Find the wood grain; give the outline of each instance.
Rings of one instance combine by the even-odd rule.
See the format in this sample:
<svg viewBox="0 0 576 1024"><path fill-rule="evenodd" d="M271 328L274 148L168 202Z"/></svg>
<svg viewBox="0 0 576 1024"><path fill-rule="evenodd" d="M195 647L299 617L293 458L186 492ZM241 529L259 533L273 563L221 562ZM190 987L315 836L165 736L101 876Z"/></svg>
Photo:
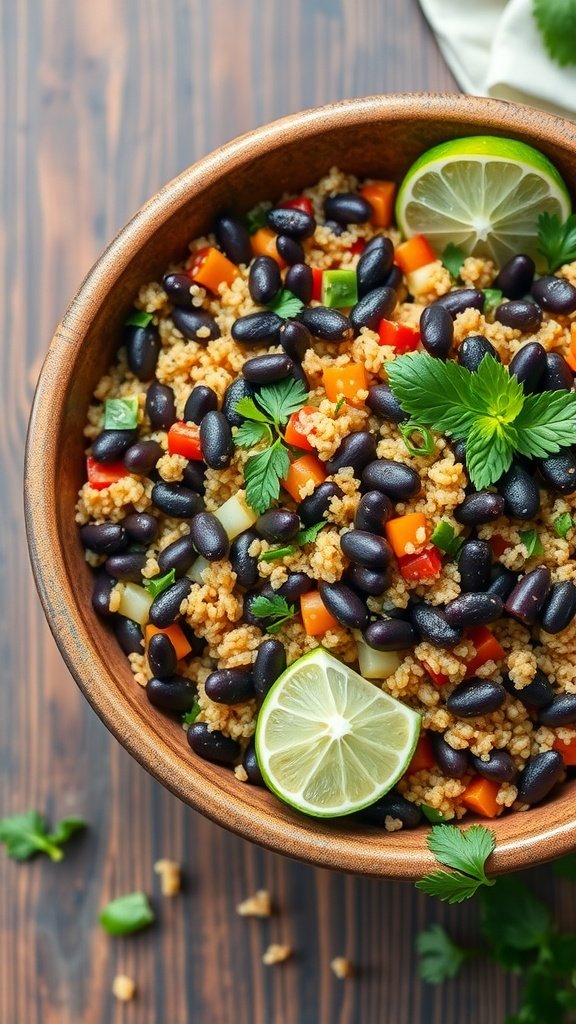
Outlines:
<svg viewBox="0 0 576 1024"><path fill-rule="evenodd" d="M4 407L0 501L2 711L0 715L1 815L36 806L52 817L78 812L90 821L90 830L72 843L63 865L39 860L25 866L0 858L0 1024L380 1024L498 1024L515 1005L516 985L483 963L468 967L460 980L435 991L418 983L412 937L427 922L444 921L460 939L473 936L475 908L447 909L427 901L409 887L315 870L254 848L190 811L165 792L109 737L68 676L45 624L28 567L20 497L23 444L33 388L48 340L72 293L104 244L148 196L197 157L253 126L298 109L356 95L390 91L456 88L414 0L210 0L100 0L96 5L68 0L21 0L0 10L0 323L0 383ZM139 888L152 894L158 926L131 939L109 939L95 923L99 909L110 897ZM159 856L174 857L185 866L185 889L176 900L162 899L152 865ZM533 873L537 884L554 903L560 923L575 921L575 894L543 870ZM240 919L235 904L261 886L271 891L276 913L267 921ZM117 972L129 973L138 984L138 998L128 1006L117 1005L109 990ZM261 953L274 940L292 945L293 959L280 967L263 967ZM357 967L356 978L342 983L332 976L328 964L334 955L346 955Z"/></svg>

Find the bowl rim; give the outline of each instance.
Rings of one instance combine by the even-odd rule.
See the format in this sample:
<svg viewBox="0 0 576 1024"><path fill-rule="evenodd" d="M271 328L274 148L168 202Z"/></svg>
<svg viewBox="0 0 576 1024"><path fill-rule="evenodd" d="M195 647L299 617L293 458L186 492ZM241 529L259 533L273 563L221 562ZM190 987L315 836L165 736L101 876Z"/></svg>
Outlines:
<svg viewBox="0 0 576 1024"><path fill-rule="evenodd" d="M55 558L48 566L40 556L40 548L61 554L61 543L50 497L54 476L58 426L75 358L91 319L126 270L135 247L141 248L192 192L200 189L207 180L240 166L263 146L281 148L289 135L304 142L321 132L350 124L358 126L384 115L388 121L421 121L436 117L456 125L460 119L503 134L514 130L514 117L520 116L520 127L526 119L544 143L576 149L575 126L559 117L506 101L444 93L400 93L345 100L295 113L256 128L219 147L177 175L142 206L112 240L88 272L55 331L37 383L26 439L24 482L25 525L34 578L48 623L66 664L83 694L112 734L144 768L176 796L222 826L269 849L323 867L388 878L417 879L437 864L423 841L421 850L381 847L378 854L359 843L353 833L350 842L331 842L329 832L313 819L298 820L290 829L256 804L248 811L210 779L195 780L184 760L163 755L153 730L134 728L134 712L117 688L110 686L89 629L84 637L73 619L81 614L61 558ZM495 873L522 868L576 848L576 814L573 820L501 841L490 859L490 870Z"/></svg>

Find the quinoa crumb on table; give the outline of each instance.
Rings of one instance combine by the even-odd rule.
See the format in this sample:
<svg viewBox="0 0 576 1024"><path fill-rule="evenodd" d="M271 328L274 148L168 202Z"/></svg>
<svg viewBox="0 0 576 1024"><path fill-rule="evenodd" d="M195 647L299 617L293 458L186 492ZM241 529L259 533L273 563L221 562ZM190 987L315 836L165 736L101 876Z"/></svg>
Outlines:
<svg viewBox="0 0 576 1024"><path fill-rule="evenodd" d="M88 443L89 478L80 491L76 515L89 564L96 570L94 608L111 618L136 680L156 705L185 717L190 744L203 757L234 765L239 784L261 783L252 739L266 679L320 644L340 661L357 666L360 648L378 653L383 670L369 679L422 714L422 735L409 769L383 804L378 822L389 832L420 823L419 804L449 820L477 810L491 817L507 809L520 810L541 798L533 783L519 799L518 776L535 756L554 751L553 783L563 779L565 764L576 763L576 618L557 631L558 614L526 622L510 613L463 629L441 645L412 612L415 607L444 615L445 606L476 589L506 603L519 580L536 569L551 574L545 586L546 601L573 601L576 590L555 588L576 583L576 486L557 488L519 463L520 483L510 495L499 484L489 488L494 512L464 522L459 509L473 492L460 445L437 433L430 454L407 443L403 414L386 385L389 365L403 352L422 349L419 326L424 309L452 291L494 289L500 269L489 258L467 257L456 280L435 255L417 268L392 265L392 255L402 264L399 232L377 216L346 223L346 196L361 197L365 186L335 168L285 208L272 232L269 202L252 211L254 260L240 259L248 238L238 222L223 217L216 233L192 241L188 259L168 267L164 280L141 285L116 361L97 385L84 432ZM247 462L263 448L264 430L256 431L252 447L237 444L244 417L236 412L236 402L286 378L303 381L307 398L281 427L293 431L291 463L302 461L302 471L257 520L247 501ZM463 342L479 337L505 366L529 345L542 347L540 374L548 372L547 353L569 358L560 364L572 378L576 312L539 311L537 318L510 327L482 302L455 312L450 352L465 365ZM387 272L365 296L380 288L383 307L353 320L363 298L330 307L327 326L308 314L322 308L321 272L351 271L333 282L348 289L375 236L374 254L391 251ZM262 316L278 299L278 252L282 252L282 287L302 298L307 309L264 331ZM285 596L292 610L269 636L266 620L250 612L252 597ZM227 501L247 521L229 545L219 519L196 520L197 516L219 512ZM412 640L397 649L385 642L366 643L382 622L405 623ZM378 488L376 465L407 466L416 485ZM370 541L353 557L354 532L379 537L381 561L372 568ZM112 425L110 399L133 409L136 426ZM341 218L326 221L324 201L343 196ZM533 508L515 515L518 486L534 497ZM255 367L246 386L244 363L265 356L279 359ZM576 262L562 267L557 276L576 286ZM453 540L451 551L430 541L440 528ZM322 523L313 540L298 542L296 531ZM156 595L152 584L174 568L175 579ZM341 607L350 596L361 604L360 619ZM223 257L215 287L205 267ZM325 629L308 629L319 607ZM357 445L346 462L346 442L352 437ZM395 535L394 521L413 531ZM289 356L283 376L277 360ZM151 624L150 604L161 610ZM485 706L473 704L485 690Z"/></svg>

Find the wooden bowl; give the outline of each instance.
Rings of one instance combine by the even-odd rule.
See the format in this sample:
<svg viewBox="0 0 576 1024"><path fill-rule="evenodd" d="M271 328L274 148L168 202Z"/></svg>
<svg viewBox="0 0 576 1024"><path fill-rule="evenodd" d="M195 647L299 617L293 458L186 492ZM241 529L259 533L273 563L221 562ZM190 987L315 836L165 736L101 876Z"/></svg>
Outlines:
<svg viewBox="0 0 576 1024"><path fill-rule="evenodd" d="M213 152L161 189L114 239L87 276L56 331L41 373L29 426L25 479L26 520L32 565L47 619L63 656L84 695L113 734L140 763L178 797L228 829L273 850L318 865L375 876L415 879L434 866L426 845L427 828L391 834L355 823L318 821L293 812L265 790L238 782L231 771L199 759L191 753L180 724L157 711L134 680L127 661L109 627L93 613L91 603L92 574L86 563L74 519L74 503L85 474L83 427L91 393L114 354L124 319L141 284L157 278L169 261L182 258L189 240L205 232L221 209L247 210L259 200L311 185L333 165L359 175L400 179L413 160L428 147L453 137L488 133L517 138L535 146L548 155L569 183L576 179L576 136L573 124L527 107L460 95L386 95L354 100L293 115L251 132ZM576 805L573 781L546 803L527 812L510 814L490 823L498 838L490 869L495 872L509 871L554 857L576 846Z"/></svg>

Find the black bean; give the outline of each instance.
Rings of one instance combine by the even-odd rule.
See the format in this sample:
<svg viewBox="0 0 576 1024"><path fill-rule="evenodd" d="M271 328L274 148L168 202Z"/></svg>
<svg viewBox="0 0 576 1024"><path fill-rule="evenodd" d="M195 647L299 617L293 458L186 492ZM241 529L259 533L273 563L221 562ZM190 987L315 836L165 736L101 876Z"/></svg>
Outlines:
<svg viewBox="0 0 576 1024"><path fill-rule="evenodd" d="M324 518L324 514L329 508L330 503L333 497L341 498L344 494L339 487L333 481L326 481L316 487L312 494L308 496L299 503L297 507L297 511L303 525L310 526L320 521Z"/></svg>
<svg viewBox="0 0 576 1024"><path fill-rule="evenodd" d="M242 398L246 397L253 398L255 393L254 389L244 377L239 377L229 385L224 394L222 405L222 412L231 426L240 426L246 418L236 411L236 405Z"/></svg>
<svg viewBox="0 0 576 1024"><path fill-rule="evenodd" d="M563 449L559 453L537 461L539 470L547 484L554 490L566 495L573 494L576 490L576 457L572 449Z"/></svg>
<svg viewBox="0 0 576 1024"><path fill-rule="evenodd" d="M333 220L344 225L355 223L363 223L370 220L372 216L372 209L368 201L356 193L338 193L326 198L324 202L324 212L327 219Z"/></svg>
<svg viewBox="0 0 576 1024"><path fill-rule="evenodd" d="M126 348L127 362L130 370L140 381L150 381L154 376L157 362L161 347L161 342L157 328L150 322L145 328L133 325L129 325L124 328L123 339Z"/></svg>
<svg viewBox="0 0 576 1024"><path fill-rule="evenodd" d="M466 496L461 504L456 508L454 515L457 521L463 525L470 526L476 526L497 520L504 513L504 498L500 495L485 491L479 491Z"/></svg>
<svg viewBox="0 0 576 1024"><path fill-rule="evenodd" d="M488 714L500 708L506 699L506 691L500 683L490 680L473 677L455 687L446 702L447 709L458 717L467 718Z"/></svg>
<svg viewBox="0 0 576 1024"><path fill-rule="evenodd" d="M307 376L302 367L299 363L295 362L291 375L295 380L301 381L307 391L309 390L310 386Z"/></svg>
<svg viewBox="0 0 576 1024"><path fill-rule="evenodd" d="M365 249L360 258L357 265L357 280L358 296L361 298L373 290L387 284L387 279L393 263L394 247L391 239L380 236L381 244Z"/></svg>
<svg viewBox="0 0 576 1024"><path fill-rule="evenodd" d="M537 390L541 379L546 367L546 349L538 342L530 342L518 351L509 364L509 372L511 376L515 376L523 386L526 393L532 393Z"/></svg>
<svg viewBox="0 0 576 1024"><path fill-rule="evenodd" d="M547 275L534 282L532 289L532 294L538 303L545 311L555 314L570 314L576 310L576 288L566 280L552 275Z"/></svg>
<svg viewBox="0 0 576 1024"><path fill-rule="evenodd" d="M500 783L509 782L513 781L518 774L516 766L512 757L506 750L497 750L493 749L489 755L489 759L486 761L479 757L475 756L471 757L473 767L478 774L484 777Z"/></svg>
<svg viewBox="0 0 576 1024"><path fill-rule="evenodd" d="M182 273L170 273L164 276L162 283L163 288L172 304L175 306L189 309L193 307L193 297L190 290L192 286L192 281L189 275Z"/></svg>
<svg viewBox="0 0 576 1024"><path fill-rule="evenodd" d="M458 569L460 576L460 585L462 593L485 591L490 582L491 575L492 553L490 545L486 540L469 540L463 544L458 557Z"/></svg>
<svg viewBox="0 0 576 1024"><path fill-rule="evenodd" d="M384 384L379 384L370 387L366 403L370 410L386 422L399 423L407 422L410 418L409 414L404 412L401 407L400 403L388 385Z"/></svg>
<svg viewBox="0 0 576 1024"><path fill-rule="evenodd" d="M122 519L122 524L133 542L147 546L151 544L157 537L159 525L157 518L148 513L133 513Z"/></svg>
<svg viewBox="0 0 576 1024"><path fill-rule="evenodd" d="M402 823L403 828L415 828L422 822L422 812L417 804L408 800L400 794L393 790L373 804L357 813L354 817L369 824L385 828L387 818L399 819Z"/></svg>
<svg viewBox="0 0 576 1024"><path fill-rule="evenodd" d="M478 309L482 312L484 308L485 296L483 290L464 288L454 290L446 294L435 300L434 305L439 305L446 309L451 315L455 319L458 314L470 308Z"/></svg>
<svg viewBox="0 0 576 1024"><path fill-rule="evenodd" d="M434 732L428 732L434 758L441 771L449 778L460 779L470 771L469 755L467 749L455 749L446 741L442 735Z"/></svg>
<svg viewBox="0 0 576 1024"><path fill-rule="evenodd" d="M107 522L99 524L91 524L80 527L80 538L83 546L99 554L111 554L119 551L127 546L127 534L123 525Z"/></svg>
<svg viewBox="0 0 576 1024"><path fill-rule="evenodd" d="M260 698L264 698L273 685L286 668L286 653L283 645L277 638L267 637L259 646L253 668L253 680L255 691Z"/></svg>
<svg viewBox="0 0 576 1024"><path fill-rule="evenodd" d="M266 305L272 302L279 292L282 286L280 271L277 261L270 256L262 255L255 258L250 266L248 285L250 294L254 302L260 305Z"/></svg>
<svg viewBox="0 0 576 1024"><path fill-rule="evenodd" d="M254 679L251 671L243 668L230 668L213 671L207 678L205 682L205 693L213 702L229 705L234 705L250 699L255 696Z"/></svg>
<svg viewBox="0 0 576 1024"><path fill-rule="evenodd" d="M278 337L278 341L286 353L294 362L299 363L303 360L306 352L312 345L312 337L310 333L304 325L298 321L286 321L281 329Z"/></svg>
<svg viewBox="0 0 576 1024"><path fill-rule="evenodd" d="M92 606L95 612L101 616L107 616L111 614L110 609L110 599L112 590L116 584L116 580L111 578L103 568L95 574L92 593Z"/></svg>
<svg viewBox="0 0 576 1024"><path fill-rule="evenodd" d="M252 258L252 249L249 234L245 226L239 219L227 214L223 214L217 218L214 224L214 230L218 244L228 258L237 265L242 264L248 265Z"/></svg>
<svg viewBox="0 0 576 1024"><path fill-rule="evenodd" d="M513 680L507 675L504 676L503 684L508 693L515 698L528 707L543 708L548 706L552 701L554 697L554 691L546 675L539 669L537 669L534 677L530 683L520 689L516 689Z"/></svg>
<svg viewBox="0 0 576 1024"><path fill-rule="evenodd" d="M300 529L300 517L296 512L283 508L269 510L261 515L255 523L255 527L259 535L273 543L286 543L293 539Z"/></svg>
<svg viewBox="0 0 576 1024"><path fill-rule="evenodd" d="M496 308L494 315L496 320L505 325L519 330L523 333L536 333L540 328L542 321L542 311L534 302L524 299L517 299L503 303Z"/></svg>
<svg viewBox="0 0 576 1024"><path fill-rule="evenodd" d="M361 499L355 513L354 525L357 530L367 531L371 533L382 533L386 522L392 517L394 509L391 501L385 494L375 490L366 492Z"/></svg>
<svg viewBox="0 0 576 1024"><path fill-rule="evenodd" d="M539 567L528 573L520 579L509 596L505 604L505 612L525 625L532 625L537 621L550 591L551 581L551 573L547 567Z"/></svg>
<svg viewBox="0 0 576 1024"><path fill-rule="evenodd" d="M363 469L376 458L376 439L373 433L369 431L357 431L344 438L336 452L326 464L327 475L333 475L345 467L351 467L354 471L354 475L359 478Z"/></svg>
<svg viewBox="0 0 576 1024"><path fill-rule="evenodd" d="M506 568L500 565L496 565L492 571L490 581L487 587L485 588L487 593L493 594L499 597L505 602L514 588L518 579L517 574Z"/></svg>
<svg viewBox="0 0 576 1024"><path fill-rule="evenodd" d="M122 649L127 655L133 653L143 654L143 635L142 628L139 623L120 615L115 615L113 622L115 634Z"/></svg>
<svg viewBox="0 0 576 1024"><path fill-rule="evenodd" d="M394 265L389 273L385 283L387 287L391 288L398 293L400 288L404 286L404 280L402 272L398 266Z"/></svg>
<svg viewBox="0 0 576 1024"><path fill-rule="evenodd" d="M513 462L510 468L501 478L498 483L498 490L504 499L505 505L505 511L508 516L526 520L534 519L540 509L540 495L538 486L533 476L518 462Z"/></svg>
<svg viewBox="0 0 576 1024"><path fill-rule="evenodd" d="M423 602L412 606L410 610L410 616L412 624L423 639L440 648L451 648L461 641L463 635L463 631L452 626L447 620L445 615L440 609Z"/></svg>
<svg viewBox="0 0 576 1024"><path fill-rule="evenodd" d="M138 431L130 429L123 430L119 429L111 429L107 430L103 430L92 443L92 456L99 462L105 463L112 462L119 460L136 440L138 435Z"/></svg>
<svg viewBox="0 0 576 1024"><path fill-rule="evenodd" d="M146 693L150 703L166 711L177 713L182 713L192 708L196 699L196 688L184 677L175 675L170 678L161 680L156 678L150 679L146 685Z"/></svg>
<svg viewBox="0 0 576 1024"><path fill-rule="evenodd" d="M449 310L440 305L433 304L424 308L420 318L420 328L422 345L430 355L442 359L446 359L450 353L452 347L454 335L454 327L453 318Z"/></svg>
<svg viewBox="0 0 576 1024"><path fill-rule="evenodd" d="M109 556L106 561L105 566L106 572L116 580L129 581L138 583L142 582L141 575L147 560L145 552L135 551L129 551Z"/></svg>
<svg viewBox="0 0 576 1024"><path fill-rule="evenodd" d="M252 383L261 385L273 383L287 378L293 373L295 365L292 359L285 353L272 353L255 357L247 360L242 367L242 372L245 378Z"/></svg>
<svg viewBox="0 0 576 1024"><path fill-rule="evenodd" d="M367 625L369 620L369 612L363 600L349 587L345 584L340 582L334 583L328 583L324 581L319 581L319 588L321 599L328 610L341 625L350 628L364 629Z"/></svg>
<svg viewBox="0 0 576 1024"><path fill-rule="evenodd" d="M374 249L380 248L382 247L387 248L387 244L389 240L387 237L381 234L378 234L373 236L370 240L366 242L363 252L363 254L370 252Z"/></svg>
<svg viewBox="0 0 576 1024"><path fill-rule="evenodd" d="M218 730L209 731L207 723L195 723L187 730L187 740L194 753L206 760L221 764L232 765L239 757L241 753L241 748L239 743Z"/></svg>
<svg viewBox="0 0 576 1024"><path fill-rule="evenodd" d="M302 301L306 306L310 301L312 296L313 284L313 276L311 268L303 262L290 265L285 277L285 287Z"/></svg>
<svg viewBox="0 0 576 1024"><path fill-rule="evenodd" d="M301 245L297 240L286 235L279 235L276 240L276 249L280 256L289 266L304 263L305 258L305 254Z"/></svg>
<svg viewBox="0 0 576 1024"><path fill-rule="evenodd" d="M534 278L535 268L534 261L527 255L520 254L512 257L503 265L491 287L501 291L506 298L513 299L519 299L529 292Z"/></svg>
<svg viewBox="0 0 576 1024"><path fill-rule="evenodd" d="M154 677L161 680L165 680L174 675L177 664L177 658L175 649L170 639L166 634L160 632L152 635L148 643L147 656L150 668Z"/></svg>
<svg viewBox="0 0 576 1024"><path fill-rule="evenodd" d="M471 372L475 372L486 355L489 355L500 363L500 357L497 352L488 340L483 335L473 335L465 338L458 350L458 362Z"/></svg>
<svg viewBox="0 0 576 1024"><path fill-rule="evenodd" d="M561 779L564 772L564 764L561 754L555 750L550 750L535 755L530 758L520 775L517 782L519 801L530 805L537 803L544 799Z"/></svg>
<svg viewBox="0 0 576 1024"><path fill-rule="evenodd" d="M450 445L454 454L455 461L465 467L466 467L466 442L463 440L452 441Z"/></svg>
<svg viewBox="0 0 576 1024"><path fill-rule="evenodd" d="M357 334L364 327L376 331L381 320L389 317L397 304L397 293L387 286L382 286L371 291L362 297L350 312L350 321Z"/></svg>
<svg viewBox="0 0 576 1024"><path fill-rule="evenodd" d="M574 384L574 375L567 362L561 354L556 352L548 352L546 355L546 362L545 369L539 384L539 391L553 391L562 390L571 391Z"/></svg>
<svg viewBox="0 0 576 1024"><path fill-rule="evenodd" d="M192 422L196 424L200 424L203 418L208 412L216 410L218 406L218 397L212 388L204 385L196 385L191 391L184 407L183 420L187 422Z"/></svg>
<svg viewBox="0 0 576 1024"><path fill-rule="evenodd" d="M307 238L313 235L316 226L316 222L313 216L297 208L278 207L268 211L266 217L268 225L279 235L285 235L299 240Z"/></svg>
<svg viewBox="0 0 576 1024"><path fill-rule="evenodd" d="M168 430L177 419L174 395L172 388L154 381L148 389L146 396L146 413L154 430Z"/></svg>
<svg viewBox="0 0 576 1024"><path fill-rule="evenodd" d="M571 581L564 581L553 584L540 618L540 624L547 633L554 634L560 632L568 626L576 614L576 587Z"/></svg>
<svg viewBox="0 0 576 1024"><path fill-rule="evenodd" d="M258 558L248 554L250 546L259 538L255 530L248 530L236 537L232 543L229 556L232 568L236 575L236 581L240 586L248 588L254 586L258 579Z"/></svg>
<svg viewBox="0 0 576 1024"><path fill-rule="evenodd" d="M184 576L155 597L150 608L150 621L159 628L165 628L173 624L180 616L180 607L182 603L188 596L193 585L192 581Z"/></svg>
<svg viewBox="0 0 576 1024"><path fill-rule="evenodd" d="M194 632L192 627L183 619L179 622L179 627L185 636L192 649L192 655L199 657L203 656L206 645L206 641L205 638L197 636Z"/></svg>
<svg viewBox="0 0 576 1024"><path fill-rule="evenodd" d="M503 612L503 603L501 598L493 594L479 593L464 593L447 604L445 610L446 617L450 624L456 627L466 628L471 626L486 625L499 619Z"/></svg>
<svg viewBox="0 0 576 1024"><path fill-rule="evenodd" d="M200 443L203 458L209 468L222 469L229 465L234 451L234 445L230 425L224 413L214 410L209 412L204 416L200 425Z"/></svg>
<svg viewBox="0 0 576 1024"><path fill-rule="evenodd" d="M343 577L343 581L364 594L372 596L381 596L390 585L390 573L386 571L377 571L363 567L355 563L351 563Z"/></svg>
<svg viewBox="0 0 576 1024"><path fill-rule="evenodd" d="M248 777L247 781L253 785L266 786L258 763L256 752L254 738L252 738L244 753L242 761L242 765Z"/></svg>
<svg viewBox="0 0 576 1024"><path fill-rule="evenodd" d="M170 544L161 551L157 558L158 563L161 574L164 575L174 569L176 578L182 577L187 571L196 559L197 553L194 544L190 535L185 535Z"/></svg>
<svg viewBox="0 0 576 1024"><path fill-rule="evenodd" d="M183 471L182 483L191 490L202 495L205 493L205 484L204 475L207 468L205 462L194 460L188 462Z"/></svg>
<svg viewBox="0 0 576 1024"><path fill-rule="evenodd" d="M356 529L352 529L341 536L341 548L344 554L352 561L369 569L386 569L392 557L392 550L387 540L376 534Z"/></svg>
<svg viewBox="0 0 576 1024"><path fill-rule="evenodd" d="M179 483L158 482L153 486L151 496L153 504L162 512L175 518L190 519L204 508L201 496Z"/></svg>
<svg viewBox="0 0 576 1024"><path fill-rule="evenodd" d="M142 474L147 474L153 470L158 460L164 453L163 449L157 441L151 440L140 441L130 446L124 455L123 460L125 466L129 471Z"/></svg>
<svg viewBox="0 0 576 1024"><path fill-rule="evenodd" d="M368 646L380 651L397 651L412 647L418 642L418 637L414 628L409 622L401 619L391 619L387 620L378 620L369 624L362 634Z"/></svg>
<svg viewBox="0 0 576 1024"><path fill-rule="evenodd" d="M341 236L345 230L345 226L342 224L340 224L333 220L325 220L324 227L328 229L331 233L337 237Z"/></svg>
<svg viewBox="0 0 576 1024"><path fill-rule="evenodd" d="M362 473L362 485L365 490L378 490L387 495L394 501L404 501L419 494L421 487L421 482L418 473L410 467L385 458L375 460L366 466Z"/></svg>
<svg viewBox="0 0 576 1024"><path fill-rule="evenodd" d="M270 311L265 311L248 314L237 319L232 325L231 332L233 339L239 343L247 345L263 345L276 343L278 333L284 322L280 316Z"/></svg>
<svg viewBox="0 0 576 1024"><path fill-rule="evenodd" d="M172 310L171 316L175 326L185 338L205 345L208 341L220 338L221 334L220 328L215 320L207 311L197 307L186 309L177 307ZM209 333L205 333L207 328ZM203 332L200 336L199 331Z"/></svg>
<svg viewBox="0 0 576 1024"><path fill-rule="evenodd" d="M315 585L313 580L304 572L289 572L288 579L281 586L277 592L286 599L289 604L296 603L302 595L310 591Z"/></svg>
<svg viewBox="0 0 576 1024"><path fill-rule="evenodd" d="M304 309L298 314L298 320L303 323L313 336L329 341L344 341L352 336L352 326L349 318L338 310L322 306Z"/></svg>
<svg viewBox="0 0 576 1024"><path fill-rule="evenodd" d="M539 719L541 724L553 728L570 725L576 722L576 693L558 693L546 707L540 710Z"/></svg>
<svg viewBox="0 0 576 1024"><path fill-rule="evenodd" d="M200 512L192 518L190 525L190 536L198 553L209 561L218 561L227 557L230 544L225 528L215 515L210 512Z"/></svg>

